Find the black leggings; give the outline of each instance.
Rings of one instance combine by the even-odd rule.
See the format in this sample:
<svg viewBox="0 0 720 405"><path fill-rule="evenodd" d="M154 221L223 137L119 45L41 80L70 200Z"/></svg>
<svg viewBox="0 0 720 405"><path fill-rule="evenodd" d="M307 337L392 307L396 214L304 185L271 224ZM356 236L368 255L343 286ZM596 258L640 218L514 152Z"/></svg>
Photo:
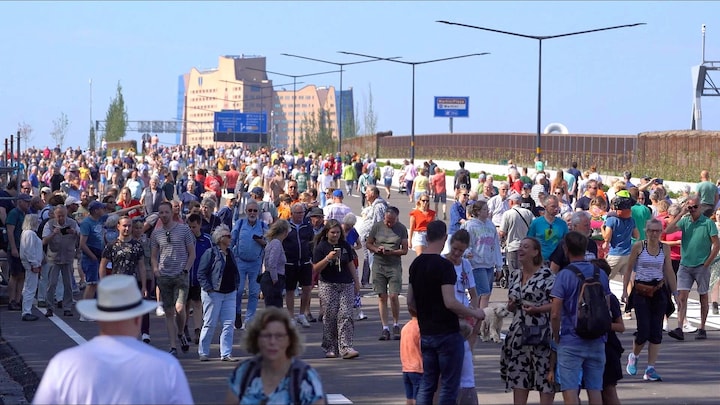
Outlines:
<svg viewBox="0 0 720 405"><path fill-rule="evenodd" d="M637 335L634 342L639 345L643 344L647 341L653 344L661 344L663 333L662 326L668 297L664 288L662 288L655 292L653 298L642 296L634 290L633 299L633 306L637 320Z"/></svg>

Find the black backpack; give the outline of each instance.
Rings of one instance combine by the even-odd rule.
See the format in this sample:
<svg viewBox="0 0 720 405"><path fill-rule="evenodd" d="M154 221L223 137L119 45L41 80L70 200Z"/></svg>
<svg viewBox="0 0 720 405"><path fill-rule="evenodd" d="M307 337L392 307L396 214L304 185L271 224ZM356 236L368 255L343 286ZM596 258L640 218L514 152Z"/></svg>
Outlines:
<svg viewBox="0 0 720 405"><path fill-rule="evenodd" d="M460 169L458 172L458 176L456 181L455 188L462 189L470 189L470 183L469 172L465 169Z"/></svg>
<svg viewBox="0 0 720 405"><path fill-rule="evenodd" d="M602 284L600 280L600 268L594 265L593 276L587 279L580 270L575 266L571 264L565 268L574 272L580 280L580 285L578 295L576 319L575 332L578 336L584 339L596 339L604 335L611 330L612 321L610 311L609 303Z"/></svg>

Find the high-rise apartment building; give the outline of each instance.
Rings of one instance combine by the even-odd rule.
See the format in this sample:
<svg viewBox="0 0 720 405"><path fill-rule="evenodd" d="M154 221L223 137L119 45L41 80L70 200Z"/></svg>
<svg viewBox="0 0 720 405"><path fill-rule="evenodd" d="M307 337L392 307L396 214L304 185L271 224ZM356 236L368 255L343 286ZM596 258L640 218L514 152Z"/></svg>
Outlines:
<svg viewBox="0 0 720 405"><path fill-rule="evenodd" d="M333 86L325 87L306 85L293 91L292 85L276 90L266 74L266 61L263 56L242 56L220 56L217 68L203 71L194 68L188 73L181 75L178 82L178 119L182 122L181 131L177 135L177 142L193 146L199 144L206 146L213 144L214 113L223 110L232 110L245 113L251 112L267 114L268 144L274 147L289 148L301 146L304 119L314 116L316 121L320 119L320 111L324 111L325 119L334 139L338 138L337 113L339 109L338 101L342 97L343 127L347 129L346 122L354 117L352 89L339 92Z"/></svg>

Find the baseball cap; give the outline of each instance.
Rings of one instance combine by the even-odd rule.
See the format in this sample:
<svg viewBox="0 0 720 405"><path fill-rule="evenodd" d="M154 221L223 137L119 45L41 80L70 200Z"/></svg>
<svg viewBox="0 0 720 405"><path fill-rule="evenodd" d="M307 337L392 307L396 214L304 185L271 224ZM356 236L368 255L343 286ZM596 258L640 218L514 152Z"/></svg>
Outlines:
<svg viewBox="0 0 720 405"><path fill-rule="evenodd" d="M308 215L310 217L317 216L324 217L324 213L322 209L318 207L315 207L311 209Z"/></svg>
<svg viewBox="0 0 720 405"><path fill-rule="evenodd" d="M66 207L72 205L72 204L76 204L78 205L80 204L79 200L75 197L71 196L68 196L65 200L64 204Z"/></svg>
<svg viewBox="0 0 720 405"><path fill-rule="evenodd" d="M520 195L516 193L513 193L507 197L509 199L516 202L520 202L521 201L521 197Z"/></svg>
<svg viewBox="0 0 720 405"><path fill-rule="evenodd" d="M338 189L333 191L333 197L342 198L344 198L343 192L340 190Z"/></svg>
<svg viewBox="0 0 720 405"><path fill-rule="evenodd" d="M251 190L251 194L254 194L260 196L264 196L264 192L263 188L259 187L255 187Z"/></svg>
<svg viewBox="0 0 720 405"><path fill-rule="evenodd" d="M223 198L226 200L233 200L237 198L235 194L233 193L228 193L223 196Z"/></svg>
<svg viewBox="0 0 720 405"><path fill-rule="evenodd" d="M98 201L94 201L90 203L88 207L88 211L91 211L97 209L105 209L106 207L106 205Z"/></svg>
<svg viewBox="0 0 720 405"><path fill-rule="evenodd" d="M48 194L52 192L52 190L48 187L42 187L41 189L41 193L45 193Z"/></svg>
<svg viewBox="0 0 720 405"><path fill-rule="evenodd" d="M30 201L32 200L32 196L28 194L24 193L20 193L17 197L17 200L22 201Z"/></svg>

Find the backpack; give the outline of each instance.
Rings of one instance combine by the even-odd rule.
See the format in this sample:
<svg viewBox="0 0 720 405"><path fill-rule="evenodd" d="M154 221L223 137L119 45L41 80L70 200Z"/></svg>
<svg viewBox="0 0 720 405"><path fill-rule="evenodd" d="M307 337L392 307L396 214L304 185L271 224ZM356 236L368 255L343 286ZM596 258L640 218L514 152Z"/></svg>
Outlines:
<svg viewBox="0 0 720 405"><path fill-rule="evenodd" d="M308 364L297 358L292 361L291 366L288 372L290 375L289 390L289 404L300 404L300 391L303 378L307 373L310 368ZM259 356L254 356L240 364L238 367L242 367L246 362L248 365L245 372L242 376L240 381L238 398L241 402L247 388L254 378L260 376L261 362Z"/></svg>
<svg viewBox="0 0 720 405"><path fill-rule="evenodd" d="M456 188L469 189L470 187L470 183L469 174L467 170L463 169L461 169L458 174L458 176L456 180L456 185L455 183Z"/></svg>
<svg viewBox="0 0 720 405"><path fill-rule="evenodd" d="M596 339L604 335L611 330L611 325L612 321L610 313L609 303L605 295L604 289L600 281L600 270L598 266L594 266L593 276L586 279L582 272L575 266L571 264L565 268L572 271L580 278L580 285L578 296L575 331L578 336L584 339Z"/></svg>

